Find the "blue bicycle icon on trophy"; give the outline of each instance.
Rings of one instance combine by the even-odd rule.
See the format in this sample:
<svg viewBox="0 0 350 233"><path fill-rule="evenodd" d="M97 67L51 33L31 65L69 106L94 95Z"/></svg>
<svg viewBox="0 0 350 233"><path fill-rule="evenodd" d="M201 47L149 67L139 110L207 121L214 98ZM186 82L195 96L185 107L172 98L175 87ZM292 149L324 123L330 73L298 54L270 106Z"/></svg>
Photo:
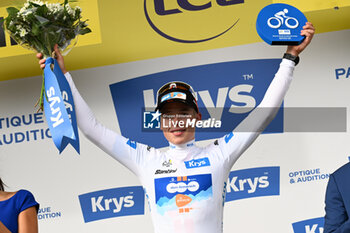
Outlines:
<svg viewBox="0 0 350 233"><path fill-rule="evenodd" d="M268 18L267 23L270 28L274 28L275 29L281 27L281 25L285 24L288 28L293 29L298 27L299 23L297 19L293 17L286 16L287 12L288 14L288 9L285 8L283 11L280 11L276 13L273 17Z"/></svg>

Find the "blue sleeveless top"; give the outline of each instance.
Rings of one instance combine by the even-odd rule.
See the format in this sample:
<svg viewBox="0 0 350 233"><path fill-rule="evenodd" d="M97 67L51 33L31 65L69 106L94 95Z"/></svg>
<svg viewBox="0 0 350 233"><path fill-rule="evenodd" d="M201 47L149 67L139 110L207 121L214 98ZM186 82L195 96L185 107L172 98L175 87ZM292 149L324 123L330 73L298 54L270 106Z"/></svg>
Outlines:
<svg viewBox="0 0 350 233"><path fill-rule="evenodd" d="M17 233L18 231L18 217L21 212L31 207L35 206L37 211L38 211L39 207L39 204L35 201L34 197L29 191L25 190L19 190L15 195L8 199L3 201L0 201L0 219L3 224L13 233Z"/></svg>

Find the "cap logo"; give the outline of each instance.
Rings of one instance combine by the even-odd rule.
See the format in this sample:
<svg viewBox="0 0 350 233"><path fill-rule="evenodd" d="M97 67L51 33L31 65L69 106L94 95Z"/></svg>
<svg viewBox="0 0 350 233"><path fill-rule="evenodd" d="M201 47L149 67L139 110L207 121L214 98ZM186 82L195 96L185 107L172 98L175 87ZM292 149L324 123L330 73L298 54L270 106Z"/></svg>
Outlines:
<svg viewBox="0 0 350 233"><path fill-rule="evenodd" d="M165 95L162 97L160 102L163 102L167 100L174 99L179 99L186 100L186 95L185 93L177 92L171 92L173 93L169 93Z"/></svg>
<svg viewBox="0 0 350 233"><path fill-rule="evenodd" d="M172 89L177 87L176 83L171 83L169 87L169 89Z"/></svg>

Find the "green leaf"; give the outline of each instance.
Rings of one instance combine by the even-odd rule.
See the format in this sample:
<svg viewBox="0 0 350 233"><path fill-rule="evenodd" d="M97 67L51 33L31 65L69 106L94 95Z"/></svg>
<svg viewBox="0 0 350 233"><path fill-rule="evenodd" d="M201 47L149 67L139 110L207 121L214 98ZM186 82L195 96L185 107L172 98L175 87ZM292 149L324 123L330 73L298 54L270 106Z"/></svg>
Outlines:
<svg viewBox="0 0 350 233"><path fill-rule="evenodd" d="M35 7L40 7L40 5L33 2L30 2L31 5Z"/></svg>
<svg viewBox="0 0 350 233"><path fill-rule="evenodd" d="M35 15L36 19L39 21L42 26L50 22L49 20L45 18L38 15Z"/></svg>
<svg viewBox="0 0 350 233"><path fill-rule="evenodd" d="M11 16L16 16L19 11L17 8L13 7L9 7L6 9L10 17Z"/></svg>
<svg viewBox="0 0 350 233"><path fill-rule="evenodd" d="M36 15L42 16L43 17L47 17L47 14L49 10L46 5L45 5L38 7L36 11Z"/></svg>
<svg viewBox="0 0 350 233"><path fill-rule="evenodd" d="M39 26L37 24L33 24L32 31L33 35L38 36L40 32Z"/></svg>
<svg viewBox="0 0 350 233"><path fill-rule="evenodd" d="M5 18L4 19L4 26L8 29L9 29L10 21L11 23L12 19L11 17L7 17Z"/></svg>
<svg viewBox="0 0 350 233"><path fill-rule="evenodd" d="M35 15L34 14L30 14L26 16L27 19L26 20L27 22L31 22L31 23L35 21L36 21Z"/></svg>
<svg viewBox="0 0 350 233"><path fill-rule="evenodd" d="M79 30L79 34L82 35L92 32L90 28L86 28Z"/></svg>

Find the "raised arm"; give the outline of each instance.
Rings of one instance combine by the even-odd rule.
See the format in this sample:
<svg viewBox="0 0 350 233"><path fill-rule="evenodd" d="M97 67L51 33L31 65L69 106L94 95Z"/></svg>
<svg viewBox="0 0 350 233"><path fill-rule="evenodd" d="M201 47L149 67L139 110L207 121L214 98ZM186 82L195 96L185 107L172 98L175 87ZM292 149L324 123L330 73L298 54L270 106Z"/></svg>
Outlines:
<svg viewBox="0 0 350 233"><path fill-rule="evenodd" d="M128 168L138 176L141 165L143 153L146 146L132 141L107 128L98 121L91 110L78 91L70 74L66 70L63 58L56 45L55 49L58 62L70 86L74 101L77 120L79 128L87 138L103 150ZM39 63L42 69L45 67L45 59L42 59L41 53L36 55L40 59Z"/></svg>
<svg viewBox="0 0 350 233"><path fill-rule="evenodd" d="M242 153L247 149L274 118L286 94L292 80L295 64L292 60L283 59L280 65L279 69L267 90L261 103L235 128L233 132L220 139L223 152L227 157L229 166L232 166ZM311 23L307 23L301 33L301 34L306 36L305 40L299 46L288 46L286 53L288 53L296 57L304 50L311 41L315 30Z"/></svg>

